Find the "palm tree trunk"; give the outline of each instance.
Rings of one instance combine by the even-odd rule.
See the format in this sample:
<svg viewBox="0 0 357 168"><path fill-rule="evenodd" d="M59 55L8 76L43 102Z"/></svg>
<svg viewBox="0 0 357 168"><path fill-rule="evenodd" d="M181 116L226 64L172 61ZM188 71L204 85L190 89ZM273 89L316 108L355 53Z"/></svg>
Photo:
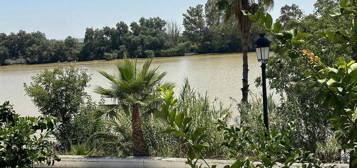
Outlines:
<svg viewBox="0 0 357 168"><path fill-rule="evenodd" d="M140 115L139 106L138 104L134 104L133 106L132 104L132 128L133 146L133 155L136 156L149 156L149 152L143 135L141 119Z"/></svg>
<svg viewBox="0 0 357 168"><path fill-rule="evenodd" d="M357 157L357 149L353 149L350 153L350 160L349 167L352 168L356 168L357 166L357 162L356 164L357 159L356 155ZM354 162L356 163L353 163Z"/></svg>
<svg viewBox="0 0 357 168"><path fill-rule="evenodd" d="M241 91L242 89L242 98L241 102L244 103L248 102L249 85L248 82L248 74L249 70L248 63L248 46L246 46L242 41L243 47L243 71L242 86Z"/></svg>
<svg viewBox="0 0 357 168"><path fill-rule="evenodd" d="M249 43L248 45L250 30L251 26L251 22L248 17L249 16L244 15L241 10L237 10L236 16L237 14L239 21L238 27L239 25L239 30L241 38L241 42L243 54L243 69L242 88L241 87L242 94L242 98L241 102L243 103L247 103L248 101L249 86L248 81L248 74L249 70L248 63L248 53ZM249 8L249 4L247 0L242 0L240 5L240 9L244 10L248 10Z"/></svg>

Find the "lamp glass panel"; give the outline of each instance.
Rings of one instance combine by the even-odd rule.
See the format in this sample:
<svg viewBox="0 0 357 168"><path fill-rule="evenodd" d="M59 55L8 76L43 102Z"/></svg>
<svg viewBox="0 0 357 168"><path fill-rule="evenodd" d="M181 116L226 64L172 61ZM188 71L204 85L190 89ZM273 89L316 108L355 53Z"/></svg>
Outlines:
<svg viewBox="0 0 357 168"><path fill-rule="evenodd" d="M262 58L262 48L256 48L257 61L258 60L259 62Z"/></svg>
<svg viewBox="0 0 357 168"><path fill-rule="evenodd" d="M264 47L260 49L261 51L261 56L260 56L262 60L268 60L269 56L269 47Z"/></svg>

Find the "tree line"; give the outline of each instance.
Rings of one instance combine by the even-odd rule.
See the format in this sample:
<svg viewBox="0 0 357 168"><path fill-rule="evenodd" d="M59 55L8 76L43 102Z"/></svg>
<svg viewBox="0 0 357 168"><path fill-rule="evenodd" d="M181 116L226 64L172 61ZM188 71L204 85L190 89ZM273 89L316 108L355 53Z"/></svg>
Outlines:
<svg viewBox="0 0 357 168"><path fill-rule="evenodd" d="M157 57L180 56L185 55L185 53L217 53L236 52L241 51L240 36L236 28L234 19L224 21L223 14L218 9L214 0L210 0L204 5L199 5L189 8L183 15L183 32L177 23L173 22L168 22L159 17L147 18L143 18L133 22L129 25L124 22L117 23L115 27L104 27L100 29L88 28L85 31L84 41L69 36L64 40L56 40L48 39L44 33L40 32L28 32L21 30L17 33L12 33L8 34L0 33L0 65L21 64L32 64L58 62L77 61L105 59L108 60L126 58L144 58Z"/></svg>

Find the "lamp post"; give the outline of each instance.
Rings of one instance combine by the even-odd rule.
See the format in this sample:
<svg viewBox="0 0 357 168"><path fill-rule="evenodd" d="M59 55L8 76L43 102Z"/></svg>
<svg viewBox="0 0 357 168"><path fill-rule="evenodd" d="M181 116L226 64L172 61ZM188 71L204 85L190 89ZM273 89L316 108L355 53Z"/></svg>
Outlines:
<svg viewBox="0 0 357 168"><path fill-rule="evenodd" d="M265 39L265 34L260 34L260 38L256 41L256 52L258 61L261 62L262 74L262 82L263 100L263 112L264 124L267 130L269 131L268 109L267 97L266 78L266 64L268 60L269 56L269 52L270 42L266 37Z"/></svg>

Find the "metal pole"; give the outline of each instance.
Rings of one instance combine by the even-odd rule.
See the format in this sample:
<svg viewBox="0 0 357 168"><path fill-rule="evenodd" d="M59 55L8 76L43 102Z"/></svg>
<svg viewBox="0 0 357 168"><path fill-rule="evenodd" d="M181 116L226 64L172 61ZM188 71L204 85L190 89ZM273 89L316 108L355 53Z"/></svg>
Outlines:
<svg viewBox="0 0 357 168"><path fill-rule="evenodd" d="M264 123L267 130L268 131L269 131L269 127L268 112L268 107L267 96L266 79L266 64L263 59L262 62L262 66L261 64L262 72L262 81L263 97L263 111Z"/></svg>

